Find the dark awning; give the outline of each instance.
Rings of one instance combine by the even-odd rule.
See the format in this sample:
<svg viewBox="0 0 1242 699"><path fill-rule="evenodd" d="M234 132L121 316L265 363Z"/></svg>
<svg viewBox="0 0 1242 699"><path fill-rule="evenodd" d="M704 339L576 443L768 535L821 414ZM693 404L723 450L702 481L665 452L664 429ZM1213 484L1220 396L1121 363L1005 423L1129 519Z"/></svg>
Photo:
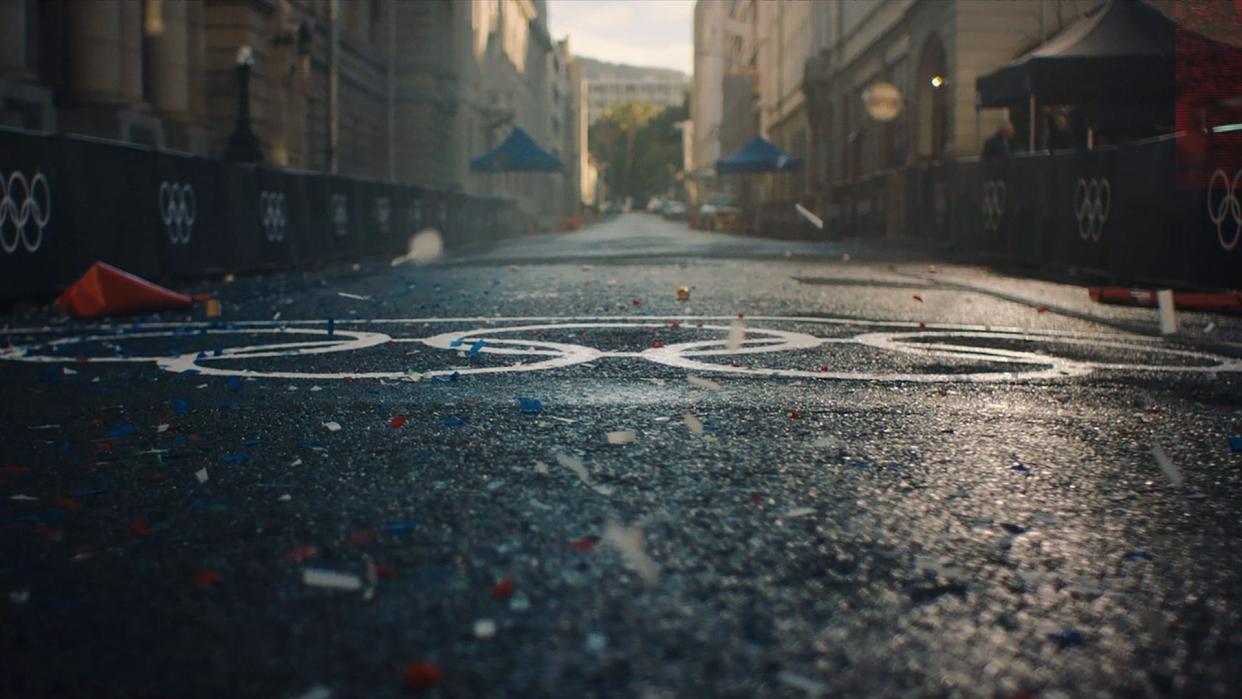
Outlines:
<svg viewBox="0 0 1242 699"><path fill-rule="evenodd" d="M494 149L471 161L470 168L472 172L488 173L524 171L529 172L557 172L562 170L562 164L555 156L539 147L523 129L515 127L503 143Z"/></svg>
<svg viewBox="0 0 1242 699"><path fill-rule="evenodd" d="M1035 50L990 74L979 77L976 82L980 106L991 107L1023 103L1032 95L1044 104L1147 104L1172 103L1175 96L1175 24L1159 11L1138 0L1109 0Z"/></svg>
<svg viewBox="0 0 1242 699"><path fill-rule="evenodd" d="M803 167L801 158L791 156L780 151L770 142L758 136L733 154L716 160L715 168L718 174L772 172L798 171Z"/></svg>

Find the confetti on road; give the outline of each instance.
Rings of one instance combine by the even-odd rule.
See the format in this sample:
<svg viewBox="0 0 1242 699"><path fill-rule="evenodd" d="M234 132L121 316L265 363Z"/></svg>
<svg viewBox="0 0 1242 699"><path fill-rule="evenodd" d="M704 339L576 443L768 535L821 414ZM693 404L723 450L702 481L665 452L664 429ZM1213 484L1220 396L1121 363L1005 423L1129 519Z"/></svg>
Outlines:
<svg viewBox="0 0 1242 699"><path fill-rule="evenodd" d="M200 570L195 573L193 580L193 586L199 589L203 589L221 584L224 580L222 575L215 571L209 570Z"/></svg>
<svg viewBox="0 0 1242 699"><path fill-rule="evenodd" d="M199 483L206 483L208 480L208 472L205 467L195 472L195 477Z"/></svg>
<svg viewBox="0 0 1242 699"><path fill-rule="evenodd" d="M678 301L684 302L689 300L690 296L690 289L687 285L682 285L677 288L676 293L676 297Z"/></svg>
<svg viewBox="0 0 1242 699"><path fill-rule="evenodd" d="M508 599L513 596L515 589L515 582L510 578L506 577L502 578L493 585L491 593L493 598L498 599Z"/></svg>
<svg viewBox="0 0 1242 699"><path fill-rule="evenodd" d="M369 301L372 297L368 295L360 295L351 293L343 292L337 292L337 295L344 298L362 301Z"/></svg>
<svg viewBox="0 0 1242 699"><path fill-rule="evenodd" d="M534 414L540 412L543 407L542 403L536 399L518 397L517 402L521 412L529 414Z"/></svg>
<svg viewBox="0 0 1242 699"><path fill-rule="evenodd" d="M629 430L619 430L617 431L609 431L606 436L609 444L618 445L630 444L636 442L636 432Z"/></svg>
<svg viewBox="0 0 1242 699"><path fill-rule="evenodd" d="M473 631L475 637L482 640L491 639L496 635L497 627L495 621L488 619L481 619L474 622Z"/></svg>
<svg viewBox="0 0 1242 699"><path fill-rule="evenodd" d="M612 487L595 484L591 481L590 475L588 471L581 461L576 458L559 452L555 457L558 463L571 471L586 485L590 487L598 493L605 496L613 495L614 490Z"/></svg>
<svg viewBox="0 0 1242 699"><path fill-rule="evenodd" d="M912 296L913 300L917 302L921 303L925 302L922 296L918 294L913 294Z"/></svg>
<svg viewBox="0 0 1242 699"><path fill-rule="evenodd" d="M778 681L785 685L799 689L805 692L812 697L820 697L826 694L829 688L825 683L788 671L782 671L777 674Z"/></svg>
<svg viewBox="0 0 1242 699"><path fill-rule="evenodd" d="M704 434L704 425L699 418L688 412L683 414L683 421L685 425L691 433L697 436Z"/></svg>
<svg viewBox="0 0 1242 699"><path fill-rule="evenodd" d="M399 428L405 425L407 421L406 415L399 415L392 418L388 423L390 428Z"/></svg>
<svg viewBox="0 0 1242 699"><path fill-rule="evenodd" d="M321 685L316 685L293 699L332 699L334 693L332 689Z"/></svg>
<svg viewBox="0 0 1242 699"><path fill-rule="evenodd" d="M726 347L728 351L733 352L741 349L746 337L746 325L742 319L732 321L726 340Z"/></svg>
<svg viewBox="0 0 1242 699"><path fill-rule="evenodd" d="M1183 476L1181 471L1168 457L1161 445L1157 444L1152 447L1152 454L1158 466L1164 473L1174 488L1180 487L1183 483Z"/></svg>
<svg viewBox="0 0 1242 699"><path fill-rule="evenodd" d="M441 667L437 664L432 662L417 660L407 664L403 673L403 683L408 687L417 691L421 691L433 688L441 682L443 674Z"/></svg>
<svg viewBox="0 0 1242 699"><path fill-rule="evenodd" d="M326 422L323 422L322 425L324 427L330 432L336 432L342 429L342 426L338 423L334 421L330 421Z"/></svg>
<svg viewBox="0 0 1242 699"><path fill-rule="evenodd" d="M1228 441L1229 448L1233 452L1242 452L1242 436L1231 436Z"/></svg>
<svg viewBox="0 0 1242 699"><path fill-rule="evenodd" d="M325 569L307 568L303 570L303 583L308 586L351 591L362 590L362 579L357 575Z"/></svg>
<svg viewBox="0 0 1242 699"><path fill-rule="evenodd" d="M649 585L657 583L659 575L659 566L644 551L644 537L642 527L637 525L627 527L614 522L609 522L606 526L602 539L603 543L617 551L628 566L632 569Z"/></svg>
<svg viewBox="0 0 1242 699"><path fill-rule="evenodd" d="M815 514L818 511L814 508L804 507L802 508L795 508L790 510L785 514L785 518L789 519L793 519L805 517Z"/></svg>

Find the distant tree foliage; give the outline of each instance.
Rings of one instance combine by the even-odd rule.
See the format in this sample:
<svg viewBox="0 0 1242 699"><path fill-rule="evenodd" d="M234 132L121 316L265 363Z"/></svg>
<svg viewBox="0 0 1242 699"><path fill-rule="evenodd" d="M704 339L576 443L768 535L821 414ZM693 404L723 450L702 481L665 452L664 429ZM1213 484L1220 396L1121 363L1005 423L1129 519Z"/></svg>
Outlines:
<svg viewBox="0 0 1242 699"><path fill-rule="evenodd" d="M619 200L627 196L640 206L653 196L664 196L675 183L675 175L682 166L681 132L674 125L688 118L688 104L661 110L648 101L628 101L615 105L591 126L589 134L589 149L596 161L608 164L603 175L612 200Z"/></svg>

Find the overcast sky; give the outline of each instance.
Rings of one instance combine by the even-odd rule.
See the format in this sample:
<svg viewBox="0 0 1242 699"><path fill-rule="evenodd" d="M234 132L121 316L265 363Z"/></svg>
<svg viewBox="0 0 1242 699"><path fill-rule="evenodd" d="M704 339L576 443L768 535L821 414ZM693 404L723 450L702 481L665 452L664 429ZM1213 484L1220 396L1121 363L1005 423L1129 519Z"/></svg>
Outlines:
<svg viewBox="0 0 1242 699"><path fill-rule="evenodd" d="M550 33L557 39L569 35L571 53L611 62L677 69L689 75L692 71L693 49L693 0L547 0Z"/></svg>

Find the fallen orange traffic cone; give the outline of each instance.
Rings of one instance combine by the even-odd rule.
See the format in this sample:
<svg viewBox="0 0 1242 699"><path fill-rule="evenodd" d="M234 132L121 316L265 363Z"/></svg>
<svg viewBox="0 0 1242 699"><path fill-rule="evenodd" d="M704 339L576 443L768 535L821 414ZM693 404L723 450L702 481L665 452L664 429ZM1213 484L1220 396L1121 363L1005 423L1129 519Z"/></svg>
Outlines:
<svg viewBox="0 0 1242 699"><path fill-rule="evenodd" d="M190 307L193 302L191 298L154 284L102 262L95 262L81 278L69 286L57 299L59 305L77 317L89 318Z"/></svg>

